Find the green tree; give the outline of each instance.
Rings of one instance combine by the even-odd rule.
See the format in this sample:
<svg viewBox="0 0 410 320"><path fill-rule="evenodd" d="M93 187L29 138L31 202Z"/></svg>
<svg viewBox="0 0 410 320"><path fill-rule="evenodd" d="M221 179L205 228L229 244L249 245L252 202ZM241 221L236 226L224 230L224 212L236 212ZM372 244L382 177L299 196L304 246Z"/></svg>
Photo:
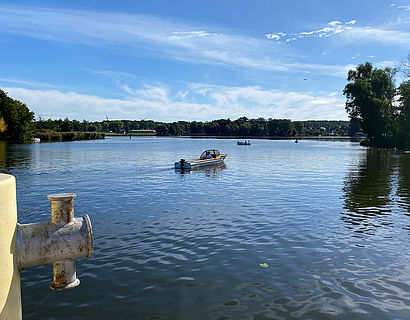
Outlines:
<svg viewBox="0 0 410 320"><path fill-rule="evenodd" d="M398 138L400 146L406 148L410 148L410 81L405 81L399 86L398 90L399 98L398 102L399 114L398 118L399 132L399 136Z"/></svg>
<svg viewBox="0 0 410 320"><path fill-rule="evenodd" d="M190 125L190 132L193 134L200 134L202 131L203 126L202 122L192 121Z"/></svg>
<svg viewBox="0 0 410 320"><path fill-rule="evenodd" d="M293 122L295 129L297 133L297 135L302 135L304 130L304 123L301 121L296 121L294 122Z"/></svg>
<svg viewBox="0 0 410 320"><path fill-rule="evenodd" d="M61 126L61 131L64 132L72 132L73 130L73 123L66 117L62 123Z"/></svg>
<svg viewBox="0 0 410 320"><path fill-rule="evenodd" d="M345 87L343 93L346 97L346 109L351 119L358 119L364 132L367 133L369 139L373 144L382 142L394 134L395 110L392 103L395 91L393 79L396 71L388 68L383 70L374 68L371 63L367 62L356 67L356 70L349 70L347 79L349 82Z"/></svg>
<svg viewBox="0 0 410 320"><path fill-rule="evenodd" d="M7 96L6 92L0 89L0 116L3 120L2 128L5 129L0 136L8 140L18 141L22 141L30 139L32 132L32 122L34 118L34 113L29 110L27 106L23 103L17 100L15 100Z"/></svg>
<svg viewBox="0 0 410 320"><path fill-rule="evenodd" d="M168 134L169 130L166 124L162 123L159 123L155 128L155 129L157 133L157 135L162 136L166 136Z"/></svg>

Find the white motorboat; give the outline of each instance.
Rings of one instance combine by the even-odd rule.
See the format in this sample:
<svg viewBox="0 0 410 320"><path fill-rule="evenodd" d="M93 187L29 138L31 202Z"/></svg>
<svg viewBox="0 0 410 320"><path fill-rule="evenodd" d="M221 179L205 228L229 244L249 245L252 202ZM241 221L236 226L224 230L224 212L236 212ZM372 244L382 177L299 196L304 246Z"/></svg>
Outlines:
<svg viewBox="0 0 410 320"><path fill-rule="evenodd" d="M206 150L201 154L200 158L189 161L187 161L184 159L179 160L181 161L175 162L175 169L185 169L189 170L196 167L199 167L211 165L216 165L224 162L224 161L227 156L226 154L220 154L219 150L213 149L208 149L210 150Z"/></svg>

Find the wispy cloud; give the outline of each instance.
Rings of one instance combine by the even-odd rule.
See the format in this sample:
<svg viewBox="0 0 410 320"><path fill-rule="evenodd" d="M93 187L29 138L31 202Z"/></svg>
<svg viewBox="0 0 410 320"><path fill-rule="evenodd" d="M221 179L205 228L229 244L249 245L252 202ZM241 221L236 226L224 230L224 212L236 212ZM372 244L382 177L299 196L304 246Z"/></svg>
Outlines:
<svg viewBox="0 0 410 320"><path fill-rule="evenodd" d="M410 48L410 32L406 31L390 30L380 28L358 27L353 28L355 29L346 30L341 36L343 41L348 42L356 43L361 41L382 43L386 44L395 45L399 45L405 48Z"/></svg>
<svg viewBox="0 0 410 320"><path fill-rule="evenodd" d="M302 70L316 74L346 76L339 71L344 70L344 66L332 66L299 62L295 64L289 49L279 43L275 44L262 39L250 37L213 27L204 28L158 17L143 15L134 15L55 9L14 6L0 6L0 32L15 34L51 41L67 42L77 45L95 46L119 52L126 55L146 55L198 64L220 65L236 69L246 68L270 72L285 72L298 73ZM312 35L319 36L324 36L331 32L337 33L339 24L333 23L326 29L313 31ZM271 39L286 37L286 33L279 33L271 35Z"/></svg>
<svg viewBox="0 0 410 320"><path fill-rule="evenodd" d="M410 11L410 5L398 5L394 3L393 3L389 6L393 7L397 7L395 8L401 9L405 11Z"/></svg>
<svg viewBox="0 0 410 320"><path fill-rule="evenodd" d="M62 86L52 85L53 84L39 82L33 81L29 81L17 79L4 78L0 77L0 83L4 84L4 83L9 85L10 84L15 84L27 86L31 87L44 88L62 88Z"/></svg>
<svg viewBox="0 0 410 320"><path fill-rule="evenodd" d="M338 35L341 41L355 43L366 42L381 43L401 46L406 48L410 48L410 32L407 27L410 25L410 21L407 19L398 19L396 22L377 27L367 26L362 27L356 25L356 20L351 20L347 22L343 23L339 21L332 21L318 29L296 33L290 33L280 32L272 34L266 34L265 37L270 40L276 40L280 42L289 42L306 38L327 38Z"/></svg>
<svg viewBox="0 0 410 320"><path fill-rule="evenodd" d="M155 114L155 120L167 121L188 120L206 120L224 118L237 118L243 116L251 118L265 117L280 118L288 118L294 120L319 119L347 119L344 109L344 99L340 92L320 93L271 90L262 88L258 86L236 87L220 86L196 83L192 83L187 85L184 91L173 92L165 86L142 86L141 88L131 89L132 95L125 99L108 99L93 95L86 95L73 92L65 92L57 90L35 90L12 87L5 88L11 97L24 101L37 115L43 118L63 118L67 116L72 119L102 120L106 114L115 119L138 119L148 114Z"/></svg>
<svg viewBox="0 0 410 320"><path fill-rule="evenodd" d="M153 16L119 14L69 10L26 7L14 7L6 6L0 8L0 32L10 33L47 40L102 47L112 50L123 50L124 53L137 55L143 53L153 55L158 54L168 58L197 63L236 65L253 68L261 67L259 61L263 60L272 65L277 65L269 56L275 48L267 44L263 40L224 32L211 32L186 24Z"/></svg>
<svg viewBox="0 0 410 320"><path fill-rule="evenodd" d="M268 39L277 40L283 40L287 42L294 41L300 39L312 37L319 38L325 38L345 31L352 28L351 26L355 24L357 20L351 20L343 24L342 22L336 20L331 22L327 23L327 25L315 30L304 31L297 33L290 33L280 32L272 34L267 34L264 36Z"/></svg>

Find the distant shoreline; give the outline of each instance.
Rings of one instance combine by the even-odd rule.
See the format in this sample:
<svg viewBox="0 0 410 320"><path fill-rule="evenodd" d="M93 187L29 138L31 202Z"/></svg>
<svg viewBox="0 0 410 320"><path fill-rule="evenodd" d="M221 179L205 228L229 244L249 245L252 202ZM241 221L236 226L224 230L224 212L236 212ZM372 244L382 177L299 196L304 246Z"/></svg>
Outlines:
<svg viewBox="0 0 410 320"><path fill-rule="evenodd" d="M165 136L141 134L140 135L130 135L132 136L146 136L166 138L182 138L205 139L211 139L209 138L218 139L246 140L297 140L346 140L359 141L363 139L363 137L349 136L295 136L291 137L287 136L222 136L218 135L214 136L210 135L183 135L173 136L169 135ZM129 137L130 134L106 134L106 136L115 137Z"/></svg>

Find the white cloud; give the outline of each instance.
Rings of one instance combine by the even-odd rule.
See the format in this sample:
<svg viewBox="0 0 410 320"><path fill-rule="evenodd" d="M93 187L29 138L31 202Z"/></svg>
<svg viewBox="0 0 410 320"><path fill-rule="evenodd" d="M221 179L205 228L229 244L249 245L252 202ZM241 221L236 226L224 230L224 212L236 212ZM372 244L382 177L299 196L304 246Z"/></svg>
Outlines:
<svg viewBox="0 0 410 320"><path fill-rule="evenodd" d="M278 33L274 34L267 34L265 38L272 40L283 40L287 42L295 41L300 39L309 38L326 38L339 35L340 39L346 42L377 42L392 45L403 46L401 47L410 48L410 32L408 28L410 21L407 19L398 19L395 23L391 23L387 25L379 27L366 26L362 27L356 26L356 20L351 20L343 24L339 21L331 21L325 26L318 29L296 33L292 33L284 34L283 36ZM410 6L399 6L403 9L410 10Z"/></svg>
<svg viewBox="0 0 410 320"><path fill-rule="evenodd" d="M325 26L316 30L304 31L297 33L286 33L280 32L273 34L266 34L265 37L271 40L279 40L284 37L286 42L294 41L299 39L312 37L325 38L343 32L347 29L351 28L351 24L352 25L356 24L356 20L352 20L343 25L342 22L336 20L330 22Z"/></svg>
<svg viewBox="0 0 410 320"><path fill-rule="evenodd" d="M381 43L393 45L399 45L405 48L410 49L410 32L404 31L390 30L378 28L355 27L355 28L347 30L343 33L342 38L345 42L364 42L362 41Z"/></svg>
<svg viewBox="0 0 410 320"><path fill-rule="evenodd" d="M46 83L30 81L23 80L17 79L4 78L0 78L0 82L5 83L12 84L25 85L33 87L52 88L61 88L61 86L53 85Z"/></svg>
<svg viewBox="0 0 410 320"><path fill-rule="evenodd" d="M279 33L275 34L265 34L265 37L268 39L278 40L282 37L279 35Z"/></svg>
<svg viewBox="0 0 410 320"><path fill-rule="evenodd" d="M152 16L119 14L44 8L0 6L0 32L14 34L51 41L67 42L79 45L86 45L100 47L126 54L158 56L162 58L171 59L187 62L203 64L225 65L231 67L255 68L272 71L281 71L282 61L278 61L279 49L283 54L287 49L267 43L261 39L218 31L209 31L179 22Z"/></svg>
<svg viewBox="0 0 410 320"><path fill-rule="evenodd" d="M333 26L341 24L341 22L339 21L332 21L328 23L329 25Z"/></svg>
<svg viewBox="0 0 410 320"><path fill-rule="evenodd" d="M32 111L43 118L63 118L67 117L71 119L102 120L107 113L112 119L139 119L149 114L151 119L156 121L199 120L203 121L224 118L234 119L243 116L251 118L265 117L280 118L288 118L294 120L319 119L347 119L344 107L344 100L341 93L326 93L318 94L307 92L269 90L257 86L237 87L220 86L194 83L188 85L184 92L179 91L174 94L166 87L144 86L138 89L131 89L134 95L126 99L113 99L103 98L93 95L86 95L73 92L64 92L57 90L35 90L13 87L5 88L11 97L25 102ZM205 101L201 103L195 102L197 100Z"/></svg>
<svg viewBox="0 0 410 320"><path fill-rule="evenodd" d="M410 11L410 5L402 5L397 7L400 9L404 9L406 11Z"/></svg>
<svg viewBox="0 0 410 320"><path fill-rule="evenodd" d="M336 70L342 70L344 66L333 66L314 64L294 63L288 48L280 44L274 44L261 39L223 32L223 30L211 31L179 22L151 16L107 13L73 10L53 9L13 6L0 6L0 32L9 33L52 41L68 42L78 45L85 45L101 47L110 50L119 50L124 54L148 54L152 57L156 55L166 59L171 59L198 64L222 65L230 68L239 69L247 68L270 72L284 72L299 73L306 70L315 74L345 76ZM281 38L293 41L301 38L303 33L298 35L289 35L284 32L264 36L273 39ZM333 32L341 26L338 24L314 31L312 35L321 37ZM127 75L117 74L118 81Z"/></svg>

